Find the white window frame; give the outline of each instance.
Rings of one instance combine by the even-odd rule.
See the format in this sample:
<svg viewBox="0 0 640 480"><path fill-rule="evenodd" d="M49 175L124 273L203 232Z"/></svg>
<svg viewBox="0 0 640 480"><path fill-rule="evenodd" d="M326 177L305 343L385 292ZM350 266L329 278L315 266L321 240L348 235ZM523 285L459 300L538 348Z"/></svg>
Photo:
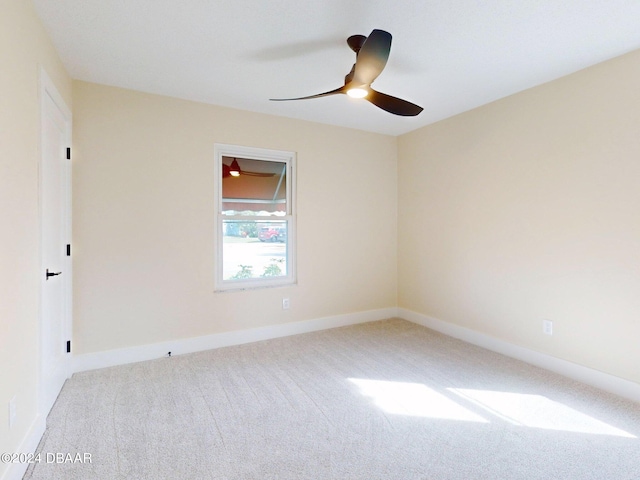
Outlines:
<svg viewBox="0 0 640 480"><path fill-rule="evenodd" d="M215 187L214 191L215 221L215 272L214 279L215 291L228 291L293 285L297 282L296 267L296 185L295 179L296 169L296 156L295 152L222 144L214 144L214 173ZM275 277L264 277L241 280L223 280L223 220L244 220L249 221L270 220L287 221L287 245L286 249L287 275ZM266 217L235 215L222 215L223 204L222 191L222 169L223 157L230 157L286 163L286 188L287 210L285 215L272 218Z"/></svg>

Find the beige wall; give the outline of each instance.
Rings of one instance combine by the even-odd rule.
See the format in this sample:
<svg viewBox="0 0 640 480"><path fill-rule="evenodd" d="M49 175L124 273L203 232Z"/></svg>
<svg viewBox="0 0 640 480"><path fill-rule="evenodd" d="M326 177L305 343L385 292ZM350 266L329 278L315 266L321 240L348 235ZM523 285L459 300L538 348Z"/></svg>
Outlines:
<svg viewBox="0 0 640 480"><path fill-rule="evenodd" d="M39 259L38 176L39 148L39 69L42 64L71 108L72 85L37 17L30 1L18 0L3 0L0 5L0 223L2 231L0 253L0 376L0 452L15 452L27 435L37 415L36 389L38 366L38 313L40 270ZM8 426L8 402L16 396L17 422L11 430ZM0 464L0 478L8 467Z"/></svg>
<svg viewBox="0 0 640 480"><path fill-rule="evenodd" d="M399 137L399 306L498 337L507 341L640 383L640 146L640 50L627 55ZM554 336L542 335L542 319L554 321Z"/></svg>
<svg viewBox="0 0 640 480"><path fill-rule="evenodd" d="M74 86L74 351L81 354L223 332L396 306L396 261L397 143L394 137L251 113L75 81ZM215 142L297 152L298 228L298 286L214 294L213 151ZM291 298L291 309L283 312L280 302L284 296Z"/></svg>
<svg viewBox="0 0 640 480"><path fill-rule="evenodd" d="M70 107L73 90L74 135L74 351L79 354L399 305L521 345L637 382L640 359L640 223L638 219L640 164L640 52L633 53L398 138L222 108L80 82L72 84L28 1L4 0L0 6L0 212L3 231L0 253L0 412L15 395L18 408L18 423L9 431L7 415L0 415L0 451L15 452L36 419L39 263L38 226L39 64L44 66ZM298 155L298 286L229 293L213 293L213 146L215 142L296 151ZM541 334L542 318L554 320L555 336ZM291 297L291 310L280 309L283 296Z"/></svg>

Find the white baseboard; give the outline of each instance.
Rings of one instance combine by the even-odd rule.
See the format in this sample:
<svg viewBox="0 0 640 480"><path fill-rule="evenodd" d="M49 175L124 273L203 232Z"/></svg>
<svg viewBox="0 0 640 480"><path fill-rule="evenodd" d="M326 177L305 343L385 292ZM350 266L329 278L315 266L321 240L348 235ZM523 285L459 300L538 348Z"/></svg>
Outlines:
<svg viewBox="0 0 640 480"><path fill-rule="evenodd" d="M406 309L394 307L355 313L236 331L107 351L73 356L73 373L156 359L166 356L169 351L174 355L185 354L316 331L397 317L432 329L467 342L560 374L581 382L640 403L640 385L636 383L558 358L503 341L485 334Z"/></svg>
<svg viewBox="0 0 640 480"><path fill-rule="evenodd" d="M132 347L101 352L78 355L73 357L73 373L156 359L163 357L170 351L172 356L196 352L299 334L397 317L397 308L392 308L373 310L276 325L209 335L205 336Z"/></svg>
<svg viewBox="0 0 640 480"><path fill-rule="evenodd" d="M640 403L640 385L636 383L580 365L503 341L467 328L456 325L403 308L398 308L398 316L403 319L429 328L458 339L554 372L578 381L632 400Z"/></svg>
<svg viewBox="0 0 640 480"><path fill-rule="evenodd" d="M46 421L45 417L38 415L32 424L22 442L14 453L30 454L35 452L45 431L46 425ZM10 463L8 468L0 478L0 480L21 480L30 464L24 463Z"/></svg>

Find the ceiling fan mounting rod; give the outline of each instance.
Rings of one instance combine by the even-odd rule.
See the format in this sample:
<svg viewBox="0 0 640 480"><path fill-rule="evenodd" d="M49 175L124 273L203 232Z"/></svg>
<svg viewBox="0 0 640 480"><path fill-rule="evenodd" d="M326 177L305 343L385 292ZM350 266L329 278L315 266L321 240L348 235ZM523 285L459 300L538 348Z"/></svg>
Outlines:
<svg viewBox="0 0 640 480"><path fill-rule="evenodd" d="M347 40L347 42L350 48L351 48L357 55L367 38L366 36L362 35L351 35Z"/></svg>

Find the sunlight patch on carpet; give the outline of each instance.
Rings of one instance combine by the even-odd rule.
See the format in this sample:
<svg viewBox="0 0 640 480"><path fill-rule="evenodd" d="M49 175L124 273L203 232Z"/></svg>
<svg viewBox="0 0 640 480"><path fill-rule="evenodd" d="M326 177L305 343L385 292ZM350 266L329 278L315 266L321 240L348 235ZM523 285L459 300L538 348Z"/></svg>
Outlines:
<svg viewBox="0 0 640 480"><path fill-rule="evenodd" d="M363 395L372 398L375 404L385 412L392 414L452 420L482 423L488 423L487 420L465 408L448 397L429 388L423 384L402 382L349 378L348 380L357 386Z"/></svg>
<svg viewBox="0 0 640 480"><path fill-rule="evenodd" d="M540 395L496 391L450 388L447 391L454 393L506 421L514 425L543 429L600 435L609 435L630 438L638 438L631 434L560 403Z"/></svg>

